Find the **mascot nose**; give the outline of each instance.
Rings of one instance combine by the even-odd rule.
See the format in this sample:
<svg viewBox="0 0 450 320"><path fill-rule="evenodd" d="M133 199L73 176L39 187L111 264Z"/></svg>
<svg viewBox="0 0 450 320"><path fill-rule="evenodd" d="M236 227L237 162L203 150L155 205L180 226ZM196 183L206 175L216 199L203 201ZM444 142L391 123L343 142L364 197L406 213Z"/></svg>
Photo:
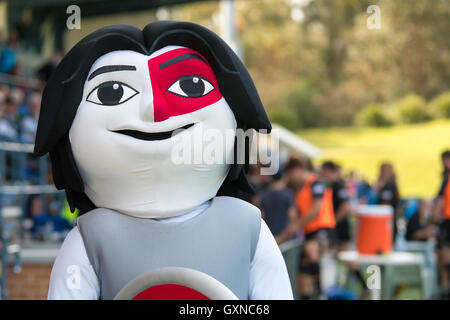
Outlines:
<svg viewBox="0 0 450 320"><path fill-rule="evenodd" d="M162 98L155 97L154 102L154 122L158 122L166 120L170 117L169 106L167 102L164 98ZM159 97L160 97L164 96L161 94L159 94Z"/></svg>
<svg viewBox="0 0 450 320"><path fill-rule="evenodd" d="M148 93L142 97L142 99L139 112L140 114L140 118L144 121L149 122L153 122L154 120L154 99L152 95L153 94Z"/></svg>
<svg viewBox="0 0 450 320"><path fill-rule="evenodd" d="M157 73L154 69L152 77L152 71L151 60L148 60L148 68L150 76L150 82L152 94L151 101L152 106L151 111L148 111L149 113L151 112L151 121L160 122L166 120L170 117L170 112L168 103L166 99L162 88L158 85L157 78Z"/></svg>
<svg viewBox="0 0 450 320"><path fill-rule="evenodd" d="M167 104L164 99L157 99L155 96L155 91L153 94L149 93L143 97L140 109L140 116L143 121L152 122L158 122L163 121L169 118L169 109ZM160 93L156 93L157 96Z"/></svg>

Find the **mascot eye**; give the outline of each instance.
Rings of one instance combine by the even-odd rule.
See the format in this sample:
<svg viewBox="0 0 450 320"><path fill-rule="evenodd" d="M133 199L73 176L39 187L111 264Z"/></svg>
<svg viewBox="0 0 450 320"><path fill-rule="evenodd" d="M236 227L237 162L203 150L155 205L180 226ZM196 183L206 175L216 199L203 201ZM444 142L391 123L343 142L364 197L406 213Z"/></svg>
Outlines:
<svg viewBox="0 0 450 320"><path fill-rule="evenodd" d="M113 81L109 81L101 84L91 91L88 96L86 100L90 102L102 105L112 106L120 104L129 100L139 93L131 87L121 82Z"/></svg>
<svg viewBox="0 0 450 320"><path fill-rule="evenodd" d="M201 97L206 95L213 90L214 90L214 86L207 80L199 76L183 76L176 80L167 90L168 91L174 94L184 97L192 98L196 98Z"/></svg>

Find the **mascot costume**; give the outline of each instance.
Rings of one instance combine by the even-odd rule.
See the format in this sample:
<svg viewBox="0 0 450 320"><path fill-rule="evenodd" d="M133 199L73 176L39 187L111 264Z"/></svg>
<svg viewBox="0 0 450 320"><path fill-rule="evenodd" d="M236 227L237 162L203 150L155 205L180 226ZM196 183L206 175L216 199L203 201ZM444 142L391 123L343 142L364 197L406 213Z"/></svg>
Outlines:
<svg viewBox="0 0 450 320"><path fill-rule="evenodd" d="M149 24L142 30L130 25L113 25L94 32L76 44L61 62L45 87L34 153L39 156L50 153L55 187L65 190L71 210L79 209L80 215L63 243L53 267L48 295L48 299L293 299L286 267L279 249L256 207L235 197L239 192L252 190L246 178L249 143L237 147L236 133L238 129L270 130L271 126L250 76L242 62L223 40L202 26L184 22L162 21ZM172 153L182 140L200 126L205 130L233 133L234 144L223 146L219 162L174 163ZM246 163L228 162L241 147L246 151ZM207 143L201 139L194 148Z"/></svg>

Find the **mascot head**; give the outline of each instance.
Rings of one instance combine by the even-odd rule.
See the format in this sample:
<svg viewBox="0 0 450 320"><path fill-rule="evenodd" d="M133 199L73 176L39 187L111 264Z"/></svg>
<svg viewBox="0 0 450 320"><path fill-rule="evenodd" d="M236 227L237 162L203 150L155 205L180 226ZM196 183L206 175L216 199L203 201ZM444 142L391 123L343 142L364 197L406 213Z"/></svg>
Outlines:
<svg viewBox="0 0 450 320"><path fill-rule="evenodd" d="M56 188L65 189L71 209L78 208L82 214L97 207L109 208L131 216L147 218L161 218L179 215L192 209L216 195L234 195L240 191L249 191L249 186L245 175L248 163L248 140L240 149L235 137L237 129L250 129L270 131L271 127L253 83L244 65L227 44L211 31L193 23L161 21L148 24L143 30L129 25L114 25L98 30L82 40L65 56L48 82L44 91L34 153L40 157L49 151ZM178 163L173 159L174 149L192 141L195 131L215 130L225 136L232 133L234 140L231 144L224 143L214 162L196 161ZM207 139L201 139L183 149L195 154L199 148L207 144ZM243 164L236 160L236 151L242 149L247 153Z"/></svg>

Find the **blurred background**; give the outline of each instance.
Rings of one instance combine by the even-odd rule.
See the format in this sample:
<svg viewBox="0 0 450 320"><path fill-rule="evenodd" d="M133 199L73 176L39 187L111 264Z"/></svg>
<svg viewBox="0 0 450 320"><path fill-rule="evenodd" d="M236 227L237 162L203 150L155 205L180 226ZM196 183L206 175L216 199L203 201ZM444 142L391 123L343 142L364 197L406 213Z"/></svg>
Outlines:
<svg viewBox="0 0 450 320"><path fill-rule="evenodd" d="M54 190L48 158L36 159L31 155L37 125L42 89L63 56L76 43L94 30L110 24L127 23L141 27L155 20L184 20L201 24L222 36L239 55L249 70L271 120L279 131L281 169L274 177L261 175L261 165L255 163L250 169L250 178L257 195L241 195L244 199L260 207L269 226L276 237L287 263L296 297L303 299L444 299L448 298L450 262L450 228L446 225L450 218L450 189L448 176L450 168L450 139L450 0L377 1L355 0L230 0L212 1L168 0L129 1L109 0L0 0L0 219L1 251L0 298L5 299L45 299L52 264L62 241L77 217L68 209L64 193ZM311 221L320 220L324 203L331 203L334 223L311 230ZM306 191L312 199L311 207L305 208L303 195ZM329 200L326 192L314 192L318 185L331 192ZM375 271L381 271L380 281L369 278L377 275Z"/></svg>

